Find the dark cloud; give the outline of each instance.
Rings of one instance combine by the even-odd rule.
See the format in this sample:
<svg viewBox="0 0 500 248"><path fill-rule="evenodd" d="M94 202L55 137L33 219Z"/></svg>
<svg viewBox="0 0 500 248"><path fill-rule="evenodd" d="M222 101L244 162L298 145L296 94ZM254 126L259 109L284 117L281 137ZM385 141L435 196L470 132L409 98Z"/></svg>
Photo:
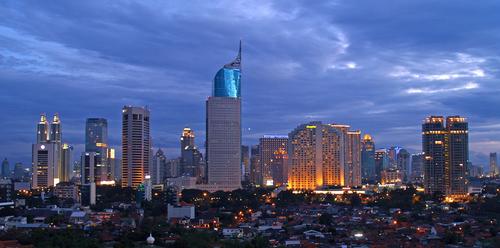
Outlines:
<svg viewBox="0 0 500 248"><path fill-rule="evenodd" d="M191 126L197 133L197 143L202 147L204 132L204 103L211 90L211 81L216 71L236 55L238 40L243 38L243 118L245 143L253 145L262 134L285 134L300 124L312 120L350 124L354 128L373 135L379 147L398 145L418 151L420 144L420 123L427 114L466 115L470 121L472 158L478 163L485 163L486 153L500 150L499 74L500 4L496 1L452 1L351 1L107 1L1 1L0 6L0 107L4 117L0 119L1 155L29 164L36 120L41 112L61 113L65 140L81 149L84 138L84 120L88 117L104 117L109 119L111 144L120 146L120 110L123 105L148 105L152 112L152 133L155 146L165 148L169 156L177 156L178 138L183 126Z"/></svg>

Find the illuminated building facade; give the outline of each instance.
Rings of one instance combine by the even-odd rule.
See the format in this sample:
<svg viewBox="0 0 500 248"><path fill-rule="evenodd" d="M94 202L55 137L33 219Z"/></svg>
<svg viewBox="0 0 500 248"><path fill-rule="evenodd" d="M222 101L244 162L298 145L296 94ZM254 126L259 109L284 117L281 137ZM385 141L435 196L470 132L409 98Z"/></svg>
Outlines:
<svg viewBox="0 0 500 248"><path fill-rule="evenodd" d="M362 178L366 180L375 180L375 144L372 138L369 134L365 134L361 143L361 160L362 174Z"/></svg>
<svg viewBox="0 0 500 248"><path fill-rule="evenodd" d="M240 48L236 59L219 70L214 78L212 95L206 102L206 158L208 183L212 189L219 189L225 191L229 191L241 188L241 93L241 42Z"/></svg>
<svg viewBox="0 0 500 248"><path fill-rule="evenodd" d="M446 118L446 125L444 117L440 116L430 116L423 121L422 128L422 146L424 154L424 184L426 193L435 193L439 192L448 195L463 195L467 193L466 184L466 167L468 160L468 124L465 118L458 116L450 116Z"/></svg>
<svg viewBox="0 0 500 248"><path fill-rule="evenodd" d="M271 163L271 175L273 179L273 184L277 186L280 186L286 184L288 180L288 150L283 147L279 147L274 153L273 159Z"/></svg>
<svg viewBox="0 0 500 248"><path fill-rule="evenodd" d="M148 109L140 107L124 106L122 113L122 187L131 187L136 188L144 181L145 175L149 175L149 168L151 148L150 127L150 113Z"/></svg>
<svg viewBox="0 0 500 248"><path fill-rule="evenodd" d="M265 136L259 139L260 155L260 170L262 178L259 181L261 185L269 186L273 186L275 179L272 174L272 165L274 161L277 150L287 151L288 140L288 136L265 135Z"/></svg>
<svg viewBox="0 0 500 248"><path fill-rule="evenodd" d="M56 185L61 179L62 173L65 172L62 162L63 162L62 143L62 135L61 122L58 114L56 113L53 117L52 123L49 123L45 114L41 114L39 123L37 125L37 136L36 141L37 143L32 145L32 158L33 174L32 178L33 184L33 188L45 188Z"/></svg>
<svg viewBox="0 0 500 248"><path fill-rule="evenodd" d="M343 132L331 125L325 125L320 122L313 122L299 126L289 134L288 149L289 168L288 187L297 190L313 190L325 186L344 185L344 141L345 137Z"/></svg>
<svg viewBox="0 0 500 248"><path fill-rule="evenodd" d="M381 184L396 184L398 185L402 183L404 174L402 171L396 168L390 168L383 170L381 173Z"/></svg>
<svg viewBox="0 0 500 248"><path fill-rule="evenodd" d="M57 151L56 143L39 143L32 145L32 160L33 164L32 187L34 189L42 189L54 186L59 182L55 182L55 173L57 166L57 162L59 159L59 154Z"/></svg>

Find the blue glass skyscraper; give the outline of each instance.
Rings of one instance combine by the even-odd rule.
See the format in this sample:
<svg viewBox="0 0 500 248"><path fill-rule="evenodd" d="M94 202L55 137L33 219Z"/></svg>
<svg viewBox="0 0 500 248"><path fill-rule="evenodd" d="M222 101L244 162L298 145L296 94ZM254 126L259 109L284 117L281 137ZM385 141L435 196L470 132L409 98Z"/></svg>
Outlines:
<svg viewBox="0 0 500 248"><path fill-rule="evenodd" d="M226 191L230 191L241 188L241 83L241 41L239 51L236 58L230 63L223 66L216 74L213 81L213 89L212 96L208 98L206 108L207 113L206 120L206 142L207 182L211 191L221 190Z"/></svg>
<svg viewBox="0 0 500 248"><path fill-rule="evenodd" d="M217 72L214 78L213 85L212 97L230 97L237 98L241 97L241 40L238 54L235 60L227 64Z"/></svg>

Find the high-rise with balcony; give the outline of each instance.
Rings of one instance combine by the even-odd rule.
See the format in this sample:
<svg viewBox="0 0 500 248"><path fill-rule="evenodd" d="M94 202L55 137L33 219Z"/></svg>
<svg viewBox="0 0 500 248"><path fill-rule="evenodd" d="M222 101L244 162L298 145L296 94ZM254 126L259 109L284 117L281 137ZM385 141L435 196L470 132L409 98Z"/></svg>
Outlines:
<svg viewBox="0 0 500 248"><path fill-rule="evenodd" d="M236 59L225 65L217 72L213 81L213 89L212 94L206 102L206 158L208 183L213 190L221 190L228 191L241 188L241 42L240 48Z"/></svg>
<svg viewBox="0 0 500 248"><path fill-rule="evenodd" d="M446 124L443 116L428 116L422 125L422 147L424 155L424 184L426 193L442 193L448 195L463 195L467 193L466 188L466 167L468 160L468 123L464 117L456 116L450 116L446 118Z"/></svg>
<svg viewBox="0 0 500 248"><path fill-rule="evenodd" d="M150 111L146 108L140 107L124 106L122 110L122 187L130 187L137 188L144 180L146 175L149 175L149 168L151 148L150 125Z"/></svg>

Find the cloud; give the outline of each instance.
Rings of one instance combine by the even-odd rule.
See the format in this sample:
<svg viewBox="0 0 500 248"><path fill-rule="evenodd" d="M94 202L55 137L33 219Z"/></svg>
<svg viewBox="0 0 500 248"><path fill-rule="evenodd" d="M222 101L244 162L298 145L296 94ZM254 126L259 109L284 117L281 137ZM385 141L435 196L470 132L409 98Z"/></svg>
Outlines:
<svg viewBox="0 0 500 248"><path fill-rule="evenodd" d="M479 84L472 82L470 82L463 85L457 87L447 88L430 88L426 87L422 88L409 88L406 92L406 93L411 94L433 94L451 92L463 91L467 90L471 90L479 88Z"/></svg>

